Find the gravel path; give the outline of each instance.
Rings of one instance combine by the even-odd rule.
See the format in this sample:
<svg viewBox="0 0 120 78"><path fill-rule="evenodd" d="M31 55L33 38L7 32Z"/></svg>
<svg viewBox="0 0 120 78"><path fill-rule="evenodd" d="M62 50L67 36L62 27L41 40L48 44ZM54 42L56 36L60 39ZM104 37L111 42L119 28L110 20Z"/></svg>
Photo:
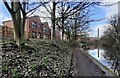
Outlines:
<svg viewBox="0 0 120 78"><path fill-rule="evenodd" d="M101 70L89 57L80 50L80 48L75 48L75 49L73 57L76 61L76 66L75 67L77 71L76 76L105 76L105 73L102 71Z"/></svg>

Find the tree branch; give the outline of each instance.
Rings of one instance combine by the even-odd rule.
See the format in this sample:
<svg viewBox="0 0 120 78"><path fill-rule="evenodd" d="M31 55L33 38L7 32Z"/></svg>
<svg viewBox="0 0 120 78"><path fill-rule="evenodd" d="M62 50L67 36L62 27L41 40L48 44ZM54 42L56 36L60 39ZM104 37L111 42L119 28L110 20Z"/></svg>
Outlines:
<svg viewBox="0 0 120 78"><path fill-rule="evenodd" d="M37 8L41 7L40 6L45 4L49 2L45 2L45 3L40 4L34 8L25 13L27 14L31 12Z"/></svg>
<svg viewBox="0 0 120 78"><path fill-rule="evenodd" d="M8 4L6 0L3 0L3 2L5 5L7 9L10 13L12 16L13 12L13 11Z"/></svg>
<svg viewBox="0 0 120 78"><path fill-rule="evenodd" d="M42 3L42 4L47 11L51 14L52 14L46 6ZM52 10L51 9L51 11L52 11Z"/></svg>

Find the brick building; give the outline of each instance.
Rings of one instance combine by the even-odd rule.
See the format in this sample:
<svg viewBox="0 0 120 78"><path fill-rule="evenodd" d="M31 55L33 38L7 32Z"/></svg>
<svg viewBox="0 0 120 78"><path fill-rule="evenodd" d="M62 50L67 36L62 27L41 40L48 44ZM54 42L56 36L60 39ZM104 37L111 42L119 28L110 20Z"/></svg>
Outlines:
<svg viewBox="0 0 120 78"><path fill-rule="evenodd" d="M47 22L42 23L39 17L40 16L31 16L33 17L29 17L26 19L25 28L25 36L26 40L28 38L41 38L45 37L46 38L50 38L50 31L51 31ZM5 33L5 36L3 36L8 38L10 36L11 38L11 35L13 39L14 33L13 29L14 29L13 25L13 21L11 20L8 21L4 21L3 24L3 33ZM9 30L11 31L8 31Z"/></svg>
<svg viewBox="0 0 120 78"><path fill-rule="evenodd" d="M46 39L46 38L49 39L51 38L51 31L50 27L49 27L47 22L44 22L42 23L43 27L43 38Z"/></svg>
<svg viewBox="0 0 120 78"><path fill-rule="evenodd" d="M55 35L56 39L62 39L62 33L59 27L56 27L55 30Z"/></svg>
<svg viewBox="0 0 120 78"><path fill-rule="evenodd" d="M2 39L2 26L0 24L0 39Z"/></svg>
<svg viewBox="0 0 120 78"><path fill-rule="evenodd" d="M8 38L9 39L13 39L14 37L14 33L13 28L8 27L6 26L2 26L2 38L4 39Z"/></svg>

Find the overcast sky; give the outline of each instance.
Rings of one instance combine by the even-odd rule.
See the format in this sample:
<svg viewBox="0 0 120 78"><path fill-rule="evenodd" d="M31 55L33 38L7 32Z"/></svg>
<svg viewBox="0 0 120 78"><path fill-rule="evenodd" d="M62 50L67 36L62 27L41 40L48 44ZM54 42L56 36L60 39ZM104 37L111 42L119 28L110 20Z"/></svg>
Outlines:
<svg viewBox="0 0 120 78"><path fill-rule="evenodd" d="M106 27L107 29L108 24L107 23L107 19L111 16L118 13L118 5L117 4L115 5L107 7L109 6L104 7L106 6L101 6L96 9L95 10L96 14L93 16L91 17L96 19L99 18L97 19L102 18L107 18L105 19L104 20L91 23L90 28L91 26L91 31L89 32L90 36L94 37L97 36L97 31L98 27L100 30L100 34L101 36L104 31ZM9 13L5 7L2 1L0 0L0 12L1 10L0 15L0 25L2 25L2 21L9 20L11 19L11 17ZM47 14L44 8L41 8L42 12L42 13L38 11L38 13L37 11L35 15L46 16L50 16L50 15L48 12ZM115 3L119 1L120 1L120 0L103 0L103 2L107 3L105 4L111 3ZM52 24L49 22L52 22L48 19L40 18L41 20L41 21L45 22L46 20L49 24L50 25ZM51 4L50 5L51 7Z"/></svg>

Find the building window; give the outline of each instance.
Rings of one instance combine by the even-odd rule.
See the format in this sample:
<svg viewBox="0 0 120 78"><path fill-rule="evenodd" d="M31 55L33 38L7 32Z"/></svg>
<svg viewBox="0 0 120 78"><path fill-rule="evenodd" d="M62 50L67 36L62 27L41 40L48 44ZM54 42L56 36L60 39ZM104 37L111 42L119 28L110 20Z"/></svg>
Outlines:
<svg viewBox="0 0 120 78"><path fill-rule="evenodd" d="M39 38L43 38L42 35L43 34L39 32Z"/></svg>
<svg viewBox="0 0 120 78"><path fill-rule="evenodd" d="M37 23L36 22L32 22L32 28L35 29L37 28Z"/></svg>
<svg viewBox="0 0 120 78"><path fill-rule="evenodd" d="M37 33L36 32L32 32L32 38L37 38Z"/></svg>
<svg viewBox="0 0 120 78"><path fill-rule="evenodd" d="M43 32L47 32L47 28L43 27Z"/></svg>

